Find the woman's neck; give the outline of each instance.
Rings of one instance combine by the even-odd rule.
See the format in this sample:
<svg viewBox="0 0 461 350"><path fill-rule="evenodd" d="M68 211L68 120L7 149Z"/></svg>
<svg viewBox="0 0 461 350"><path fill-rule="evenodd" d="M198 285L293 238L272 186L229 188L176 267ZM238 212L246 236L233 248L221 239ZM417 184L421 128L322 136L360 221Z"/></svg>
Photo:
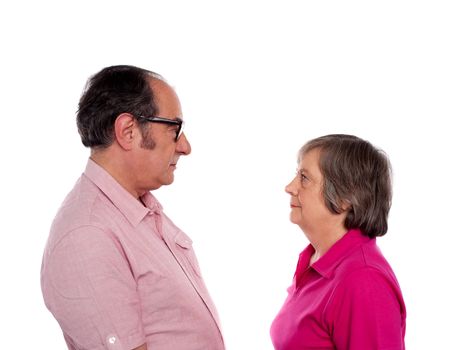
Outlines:
<svg viewBox="0 0 461 350"><path fill-rule="evenodd" d="M326 232L320 232L314 235L307 235L307 236L315 251L310 260L311 265L317 261L338 241L346 234L348 230L344 227L334 230L329 230Z"/></svg>

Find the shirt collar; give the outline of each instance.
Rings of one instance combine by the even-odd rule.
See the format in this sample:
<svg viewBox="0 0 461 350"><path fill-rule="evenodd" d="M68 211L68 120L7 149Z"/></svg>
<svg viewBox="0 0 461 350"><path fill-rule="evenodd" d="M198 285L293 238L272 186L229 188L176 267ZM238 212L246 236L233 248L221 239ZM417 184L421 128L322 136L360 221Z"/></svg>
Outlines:
<svg viewBox="0 0 461 350"><path fill-rule="evenodd" d="M315 251L315 250L311 244L309 246L300 253L295 273L296 286L300 285L302 277L304 273L310 266L310 260Z"/></svg>
<svg viewBox="0 0 461 350"><path fill-rule="evenodd" d="M121 212L133 226L137 226L150 211L158 212L162 211L162 206L150 192L145 193L141 198L142 203L134 197L125 189L103 168L91 159L89 159L85 170L84 175L96 185L104 194Z"/></svg>
<svg viewBox="0 0 461 350"><path fill-rule="evenodd" d="M300 255L295 275L299 281L302 273L309 267L310 267L316 271L325 278L330 278L333 273L340 262L353 252L358 247L368 242L372 239L365 235L358 229L351 229L339 240L316 262L311 266L309 266L309 262L312 255L314 254L315 250L312 245L309 245Z"/></svg>

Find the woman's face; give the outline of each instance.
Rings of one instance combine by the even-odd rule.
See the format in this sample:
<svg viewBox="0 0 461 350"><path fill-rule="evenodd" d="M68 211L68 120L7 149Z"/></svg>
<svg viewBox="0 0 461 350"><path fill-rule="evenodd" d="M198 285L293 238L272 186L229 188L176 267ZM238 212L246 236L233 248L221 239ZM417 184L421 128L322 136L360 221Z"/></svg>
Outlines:
<svg viewBox="0 0 461 350"><path fill-rule="evenodd" d="M319 148L314 148L306 153L299 162L297 173L294 179L285 188L286 192L291 196L290 201L291 212L290 217L291 222L297 224L307 234L313 234L341 226L343 226L344 216L332 213L326 206L323 194L323 176L319 168L320 152Z"/></svg>

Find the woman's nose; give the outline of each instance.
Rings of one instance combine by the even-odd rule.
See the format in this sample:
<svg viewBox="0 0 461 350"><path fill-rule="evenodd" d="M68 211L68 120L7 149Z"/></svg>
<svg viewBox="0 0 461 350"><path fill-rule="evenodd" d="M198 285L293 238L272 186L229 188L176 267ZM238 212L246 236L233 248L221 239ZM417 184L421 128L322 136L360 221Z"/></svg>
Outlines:
<svg viewBox="0 0 461 350"><path fill-rule="evenodd" d="M297 195L297 177L295 177L285 188L285 192L293 196Z"/></svg>

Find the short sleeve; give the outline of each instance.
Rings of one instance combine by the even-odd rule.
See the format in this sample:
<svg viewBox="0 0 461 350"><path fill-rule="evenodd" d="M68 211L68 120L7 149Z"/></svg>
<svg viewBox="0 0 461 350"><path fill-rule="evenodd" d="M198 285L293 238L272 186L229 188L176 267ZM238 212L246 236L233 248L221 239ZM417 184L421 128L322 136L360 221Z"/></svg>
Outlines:
<svg viewBox="0 0 461 350"><path fill-rule="evenodd" d="M403 301L398 287L386 276L378 270L369 267L353 272L338 285L327 308L326 314L327 322L337 350L361 350L365 349L386 350L400 350L404 349L403 335L405 326L402 314Z"/></svg>
<svg viewBox="0 0 461 350"><path fill-rule="evenodd" d="M66 337L66 341L76 348L89 349L105 349L118 350L131 349L141 345L145 342L142 324L140 302L137 293L136 282L131 272L129 263L117 239L110 232L106 232L96 227L88 226L79 228L64 236L56 245L45 252L42 268L42 287L45 303L59 323Z"/></svg>

